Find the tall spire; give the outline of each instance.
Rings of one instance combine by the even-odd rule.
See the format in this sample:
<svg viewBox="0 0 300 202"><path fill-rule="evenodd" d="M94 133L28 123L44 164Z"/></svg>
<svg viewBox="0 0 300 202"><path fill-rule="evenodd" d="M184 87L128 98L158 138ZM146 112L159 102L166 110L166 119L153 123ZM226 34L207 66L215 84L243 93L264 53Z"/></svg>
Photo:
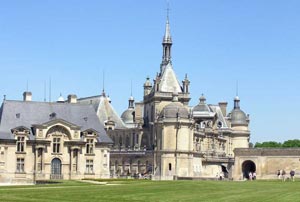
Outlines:
<svg viewBox="0 0 300 202"><path fill-rule="evenodd" d="M168 2L167 11L167 18L166 22L165 33L163 39L162 46L163 44L163 51L162 66L165 65L166 65L171 62L171 53L172 39L170 31L169 15L170 7L169 9L169 4Z"/></svg>

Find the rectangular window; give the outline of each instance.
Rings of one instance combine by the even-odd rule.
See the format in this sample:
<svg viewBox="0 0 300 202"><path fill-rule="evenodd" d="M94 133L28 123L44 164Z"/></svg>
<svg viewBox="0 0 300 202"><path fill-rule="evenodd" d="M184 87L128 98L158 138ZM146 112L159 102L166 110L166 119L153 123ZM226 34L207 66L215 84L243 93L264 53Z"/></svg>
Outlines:
<svg viewBox="0 0 300 202"><path fill-rule="evenodd" d="M60 153L60 138L53 138L53 153Z"/></svg>
<svg viewBox="0 0 300 202"><path fill-rule="evenodd" d="M94 172L93 169L93 160L86 160L86 173L92 174Z"/></svg>
<svg viewBox="0 0 300 202"><path fill-rule="evenodd" d="M17 163L16 172L19 173L24 173L24 158L17 158Z"/></svg>
<svg viewBox="0 0 300 202"><path fill-rule="evenodd" d="M93 154L94 150L93 152L94 148L94 140L92 139L87 139L86 148L86 153L89 154Z"/></svg>
<svg viewBox="0 0 300 202"><path fill-rule="evenodd" d="M73 171L77 172L78 170L78 149L74 149L76 150L73 150Z"/></svg>
<svg viewBox="0 0 300 202"><path fill-rule="evenodd" d="M37 162L37 170L40 174L41 173L43 169L42 164L43 166L43 149L41 148L38 149Z"/></svg>
<svg viewBox="0 0 300 202"><path fill-rule="evenodd" d="M24 152L25 141L25 137L19 136L21 137L17 137L17 152Z"/></svg>

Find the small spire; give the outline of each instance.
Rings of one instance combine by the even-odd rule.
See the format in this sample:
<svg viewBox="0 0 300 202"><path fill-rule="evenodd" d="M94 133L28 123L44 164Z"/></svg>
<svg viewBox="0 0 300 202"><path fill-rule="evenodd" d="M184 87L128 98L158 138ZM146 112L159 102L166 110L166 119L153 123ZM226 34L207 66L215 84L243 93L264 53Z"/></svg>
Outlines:
<svg viewBox="0 0 300 202"><path fill-rule="evenodd" d="M239 84L237 79L236 84L236 95L238 98L239 92Z"/></svg>
<svg viewBox="0 0 300 202"><path fill-rule="evenodd" d="M103 88L101 96L102 95L104 97L106 97L106 93L105 92Z"/></svg>
<svg viewBox="0 0 300 202"><path fill-rule="evenodd" d="M234 109L240 109L240 99L237 95L234 99Z"/></svg>
<svg viewBox="0 0 300 202"><path fill-rule="evenodd" d="M131 98L132 96L132 79L131 81Z"/></svg>
<svg viewBox="0 0 300 202"><path fill-rule="evenodd" d="M102 83L103 81L102 88L102 95L105 96L105 72L103 68L103 76L102 74L103 78Z"/></svg>
<svg viewBox="0 0 300 202"><path fill-rule="evenodd" d="M26 92L28 92L29 86L29 81L27 79L26 88Z"/></svg>
<svg viewBox="0 0 300 202"><path fill-rule="evenodd" d="M167 19L166 24L164 37L163 42L165 44L172 44L171 32L170 31L169 17L167 17Z"/></svg>
<svg viewBox="0 0 300 202"><path fill-rule="evenodd" d="M199 100L200 100L200 103L205 104L206 103L206 99L203 93L202 94Z"/></svg>
<svg viewBox="0 0 300 202"><path fill-rule="evenodd" d="M171 53L172 39L170 30L169 15L169 10L170 10L169 6L169 2L168 1L167 10L167 17L165 29L165 33L163 39L162 46L163 44L163 54L161 66L161 74L164 70L166 65L169 65L167 64L171 63Z"/></svg>

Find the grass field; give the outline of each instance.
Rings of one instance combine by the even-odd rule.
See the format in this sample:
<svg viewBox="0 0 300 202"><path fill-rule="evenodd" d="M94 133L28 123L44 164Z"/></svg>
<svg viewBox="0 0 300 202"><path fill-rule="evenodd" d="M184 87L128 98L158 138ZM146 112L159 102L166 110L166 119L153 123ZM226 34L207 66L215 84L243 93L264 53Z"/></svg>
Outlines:
<svg viewBox="0 0 300 202"><path fill-rule="evenodd" d="M77 202L112 201L189 201L252 201L261 201L265 202L270 201L274 202L279 201L300 201L300 181L293 182L269 181L247 181L243 182L221 181L111 181L106 185L101 185L75 181L66 181L59 184L29 186L7 187L0 187L0 202Z"/></svg>

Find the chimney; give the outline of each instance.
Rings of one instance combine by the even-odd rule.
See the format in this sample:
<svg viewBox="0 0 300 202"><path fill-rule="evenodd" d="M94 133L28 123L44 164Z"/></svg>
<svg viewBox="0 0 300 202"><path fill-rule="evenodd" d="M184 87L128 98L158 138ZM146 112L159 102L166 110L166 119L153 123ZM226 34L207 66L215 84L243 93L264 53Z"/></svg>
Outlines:
<svg viewBox="0 0 300 202"><path fill-rule="evenodd" d="M221 109L223 116L226 117L227 115L227 107L228 103L226 102L219 102L219 106Z"/></svg>
<svg viewBox="0 0 300 202"><path fill-rule="evenodd" d="M23 95L23 101L32 101L32 93L30 92L24 92Z"/></svg>
<svg viewBox="0 0 300 202"><path fill-rule="evenodd" d="M75 95L68 95L68 103L72 103L73 104L77 103L77 96Z"/></svg>

